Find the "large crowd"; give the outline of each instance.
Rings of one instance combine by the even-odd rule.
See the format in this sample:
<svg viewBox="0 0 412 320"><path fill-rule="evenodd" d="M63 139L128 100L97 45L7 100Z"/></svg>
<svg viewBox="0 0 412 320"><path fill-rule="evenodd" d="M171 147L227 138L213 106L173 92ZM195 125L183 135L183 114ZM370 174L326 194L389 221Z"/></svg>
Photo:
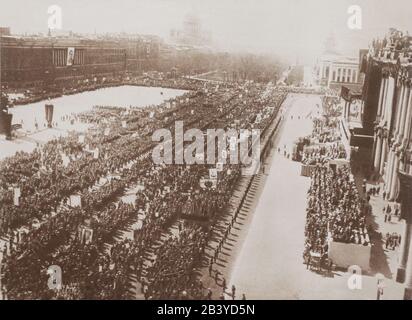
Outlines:
<svg viewBox="0 0 412 320"><path fill-rule="evenodd" d="M241 164L224 164L217 176L215 185L203 185L198 182L208 176L211 165L159 165L153 163L150 154L155 144L150 137L157 128L169 128L173 132L175 121L184 121L185 129L230 128L241 129L266 128L276 114L287 92L273 86L248 83L240 85L220 85L180 79L176 85L184 81L180 88L191 89L187 94L154 107L138 108L97 106L90 112L74 116L76 121L83 121L92 125L86 133L70 133L68 137L53 140L29 153L21 152L0 162L0 237L7 239L2 262L2 294L10 299L132 299L131 287L139 281L144 297L148 299L172 299L211 298L211 293L205 289L196 276L195 269L201 265L204 250L217 217L222 214L241 171ZM62 268L62 285L56 290L49 289L47 269L54 264ZM138 220L138 227L133 227L133 237L119 237L119 232L136 225ZM164 236L176 223L180 227L177 234ZM133 189L135 198L131 201L124 194ZM132 275L137 275L138 281L133 281ZM257 122L256 114L262 115Z"/></svg>
<svg viewBox="0 0 412 320"><path fill-rule="evenodd" d="M314 165L311 174L311 184L308 195L307 217L305 231L306 240L304 256L307 260L313 253L318 254L326 260L328 256L328 242L332 240L337 242L352 243L363 245L369 245L370 241L366 221L366 214L370 208L365 200L360 196L348 163L343 160L341 164L329 162L338 159L344 159L346 154L341 142L337 122L338 107L333 97L326 97L323 102L323 110L324 114L321 119L315 119L311 139L316 139L317 144L303 155L303 163Z"/></svg>

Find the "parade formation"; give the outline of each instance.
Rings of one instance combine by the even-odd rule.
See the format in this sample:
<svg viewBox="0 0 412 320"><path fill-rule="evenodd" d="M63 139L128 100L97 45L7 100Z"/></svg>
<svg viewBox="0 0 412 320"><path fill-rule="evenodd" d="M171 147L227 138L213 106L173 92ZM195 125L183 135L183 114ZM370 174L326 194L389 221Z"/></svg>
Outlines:
<svg viewBox="0 0 412 320"><path fill-rule="evenodd" d="M171 28L167 37L119 32L67 32L49 26L47 34L13 33L9 27L0 27L1 54L0 131L0 300L196 300L313 299L412 299L412 107L412 36L393 27L368 44L353 44L351 57L338 52L333 34L327 38L322 49L301 39L299 46L284 44L294 36L282 37L276 43L276 51L266 55L266 44L256 53L249 53L243 37L239 49L222 50L194 13L184 17L182 29ZM176 309L166 304L158 309L158 314L190 314L190 308ZM358 18L347 24L358 30ZM170 4L160 2L159 8Z"/></svg>

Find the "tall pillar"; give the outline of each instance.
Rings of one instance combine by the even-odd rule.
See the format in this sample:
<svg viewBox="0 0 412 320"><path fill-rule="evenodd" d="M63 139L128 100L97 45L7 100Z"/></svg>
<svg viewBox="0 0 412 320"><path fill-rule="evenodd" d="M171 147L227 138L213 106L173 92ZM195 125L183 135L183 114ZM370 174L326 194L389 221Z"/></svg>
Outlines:
<svg viewBox="0 0 412 320"><path fill-rule="evenodd" d="M347 121L349 121L350 111L352 103L353 102L346 102L346 108L347 106L346 113L346 117Z"/></svg>
<svg viewBox="0 0 412 320"><path fill-rule="evenodd" d="M408 83L409 91L409 95L407 99L406 106L406 113L404 121L402 124L402 134L404 138L403 145L406 145L408 142L410 128L412 124L412 98L411 85L412 84Z"/></svg>
<svg viewBox="0 0 412 320"><path fill-rule="evenodd" d="M400 126L403 109L404 101L406 90L405 91L406 88L402 79L401 82L401 90L398 101L395 123L395 132L394 136L397 141L398 136L400 132Z"/></svg>
<svg viewBox="0 0 412 320"><path fill-rule="evenodd" d="M389 196L390 192L392 177L394 173L393 172L393 164L395 160L394 159L394 153L392 149L392 147L388 154L388 158L386 166L384 181L385 181L385 191L388 196Z"/></svg>
<svg viewBox="0 0 412 320"><path fill-rule="evenodd" d="M328 87L332 81L332 74L333 70L332 69L332 65L329 66L328 82Z"/></svg>
<svg viewBox="0 0 412 320"><path fill-rule="evenodd" d="M380 168L380 164L382 148L382 139L381 134L379 131L376 135L376 148L374 156L374 168L376 172L379 172ZM378 130L380 130L379 128Z"/></svg>
<svg viewBox="0 0 412 320"><path fill-rule="evenodd" d="M412 223L409 223L405 222L403 226L402 243L401 242L400 253L396 277L396 281L400 283L402 283L405 281L406 271L407 264L408 260L410 245L410 241L412 234Z"/></svg>
<svg viewBox="0 0 412 320"><path fill-rule="evenodd" d="M324 63L323 61L320 67L320 80L322 81L323 80L324 68Z"/></svg>
<svg viewBox="0 0 412 320"><path fill-rule="evenodd" d="M401 252L402 254L400 258L399 265L397 273L397 281L402 282L403 279L405 283L404 300L412 300L412 248L411 244L412 232L412 197L410 196L412 193L412 175L407 174L403 172L399 171L398 174L400 185L401 211L401 216L405 221L405 230L401 245Z"/></svg>
<svg viewBox="0 0 412 320"><path fill-rule="evenodd" d="M380 91L378 105L377 116L380 118L382 115L382 105L384 101L385 92L386 86L386 79L387 78L383 77L381 82L381 86Z"/></svg>
<svg viewBox="0 0 412 320"><path fill-rule="evenodd" d="M403 139L405 136L405 131L404 133L405 126L406 116L407 118L409 104L408 104L410 97L410 86L405 81L405 93L404 98L402 102L403 106L398 130L398 143L402 145L403 145Z"/></svg>
<svg viewBox="0 0 412 320"><path fill-rule="evenodd" d="M389 199L391 200L395 200L396 194L396 188L398 180L397 175L397 174L399 167L399 157L396 151L394 153L394 161L392 165L393 169L392 168L392 173L390 177L391 182L390 184L389 195Z"/></svg>
<svg viewBox="0 0 412 320"><path fill-rule="evenodd" d="M382 147L380 163L379 171L381 176L385 175L384 174L384 167L385 159L387 151L387 139L384 135L382 141Z"/></svg>

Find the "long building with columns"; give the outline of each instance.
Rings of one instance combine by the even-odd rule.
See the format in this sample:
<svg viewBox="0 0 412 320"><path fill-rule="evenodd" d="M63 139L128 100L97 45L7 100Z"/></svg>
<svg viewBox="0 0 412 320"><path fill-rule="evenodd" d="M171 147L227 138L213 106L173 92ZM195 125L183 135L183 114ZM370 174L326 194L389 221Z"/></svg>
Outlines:
<svg viewBox="0 0 412 320"><path fill-rule="evenodd" d="M412 90L412 37L403 34L399 31L392 29L386 38L381 41L374 41L367 56L362 60L361 71L365 73L365 82L363 90L364 104L368 125L373 125L374 135L374 140L372 156L372 165L377 177L383 180L386 201L401 202L401 216L405 221L397 272L396 280L405 284L404 299L412 300Z"/></svg>
<svg viewBox="0 0 412 320"><path fill-rule="evenodd" d="M336 54L331 54L327 53L322 56L319 60L317 64L317 68L316 72L318 84L333 89L340 89L341 85L349 86L358 84L362 82L359 72L359 63L357 58L353 57L347 57Z"/></svg>
<svg viewBox="0 0 412 320"><path fill-rule="evenodd" d="M367 91L364 110L369 109L372 116L376 112L374 127L373 168L383 179L388 200L394 201L398 200L399 186L397 174L399 170L412 174L411 152L412 144L412 96L411 92L412 70L412 49L411 38L408 37L402 48L400 44L396 50L396 38L391 38L383 42L384 46L378 43L371 47L366 75L368 79L365 90Z"/></svg>

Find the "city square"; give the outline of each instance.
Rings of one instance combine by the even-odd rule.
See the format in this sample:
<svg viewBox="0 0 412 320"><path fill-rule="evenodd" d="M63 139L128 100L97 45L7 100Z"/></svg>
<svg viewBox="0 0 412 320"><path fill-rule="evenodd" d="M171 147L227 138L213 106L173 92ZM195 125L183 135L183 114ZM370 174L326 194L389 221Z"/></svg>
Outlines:
<svg viewBox="0 0 412 320"><path fill-rule="evenodd" d="M251 5L248 0L236 7L228 0L213 8L196 1L188 11L182 3L144 2L140 20L130 18L137 5L130 0L123 6L110 1L97 9L90 5L76 20L67 1L50 9L47 28L35 22L28 33L18 21L3 19L0 26L1 77L0 126L0 300L412 300L412 39L407 30L412 7L383 25L376 17L365 22L366 31L358 28L360 12L348 10L346 0L335 6L322 0L313 0L313 7L294 1ZM314 20L310 13L320 8L329 16L348 20L347 29L330 31L332 20ZM276 28L294 17L300 17L309 29L290 27L288 38ZM189 315L191 310L165 305L158 310L163 314ZM160 8L175 10L154 32ZM245 19L256 19L256 31L251 36L236 12ZM30 13L21 13L10 2L9 13L34 22ZM96 9L111 17L108 24L101 17L89 18ZM59 13L73 30L58 29ZM219 9L222 17L233 20L234 29L214 14ZM124 15L116 16L115 9L128 9ZM319 40L308 43L309 34ZM42 0L41 9L50 5ZM275 37L272 47L266 42Z"/></svg>

